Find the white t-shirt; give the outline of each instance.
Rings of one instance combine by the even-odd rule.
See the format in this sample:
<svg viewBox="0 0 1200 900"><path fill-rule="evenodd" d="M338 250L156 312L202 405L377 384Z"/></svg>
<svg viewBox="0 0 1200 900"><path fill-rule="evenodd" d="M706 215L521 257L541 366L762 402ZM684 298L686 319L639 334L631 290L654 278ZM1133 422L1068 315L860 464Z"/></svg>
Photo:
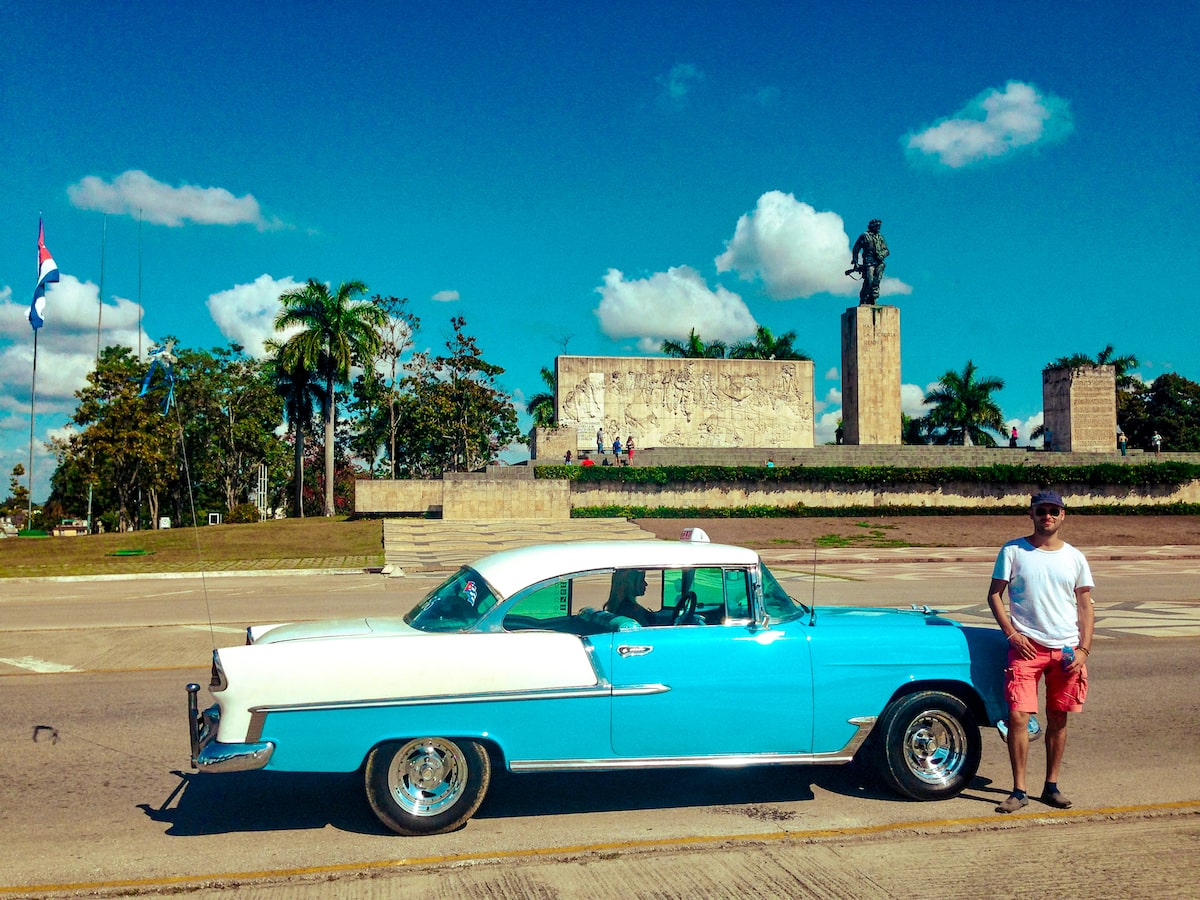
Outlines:
<svg viewBox="0 0 1200 900"><path fill-rule="evenodd" d="M1068 543L1053 551L1036 548L1025 538L1019 538L1004 545L999 552L993 571L993 578L1008 582L1011 621L1021 633L1038 643L1050 648L1073 647L1078 643L1079 635L1076 589L1095 586L1087 561L1082 553Z"/></svg>

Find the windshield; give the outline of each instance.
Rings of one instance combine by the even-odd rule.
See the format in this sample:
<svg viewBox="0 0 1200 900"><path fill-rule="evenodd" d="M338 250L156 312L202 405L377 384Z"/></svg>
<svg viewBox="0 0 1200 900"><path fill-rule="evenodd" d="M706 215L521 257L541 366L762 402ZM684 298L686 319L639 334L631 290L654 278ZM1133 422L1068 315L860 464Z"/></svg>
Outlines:
<svg viewBox="0 0 1200 900"><path fill-rule="evenodd" d="M792 597L786 592L766 566L760 563L760 569L762 577L763 600L764 608L770 621L777 621L789 619L802 612L806 613L810 610L806 605Z"/></svg>
<svg viewBox="0 0 1200 900"><path fill-rule="evenodd" d="M498 600L481 576L472 568L464 567L428 594L406 615L404 621L416 629L428 632L456 632L470 630Z"/></svg>

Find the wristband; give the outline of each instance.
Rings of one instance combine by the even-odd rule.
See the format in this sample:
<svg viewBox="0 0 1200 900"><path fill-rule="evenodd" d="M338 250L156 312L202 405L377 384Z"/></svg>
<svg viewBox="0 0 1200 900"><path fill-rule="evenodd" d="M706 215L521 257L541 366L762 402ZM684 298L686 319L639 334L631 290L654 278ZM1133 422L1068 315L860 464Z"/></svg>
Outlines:
<svg viewBox="0 0 1200 900"><path fill-rule="evenodd" d="M1090 649L1086 647L1081 646L1075 649L1078 651L1082 651L1090 657Z"/></svg>

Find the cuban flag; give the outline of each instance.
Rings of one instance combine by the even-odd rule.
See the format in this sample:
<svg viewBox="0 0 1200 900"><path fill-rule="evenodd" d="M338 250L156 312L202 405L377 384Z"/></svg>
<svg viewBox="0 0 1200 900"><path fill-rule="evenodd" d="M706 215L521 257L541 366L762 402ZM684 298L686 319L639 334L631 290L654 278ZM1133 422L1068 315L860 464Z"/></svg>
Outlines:
<svg viewBox="0 0 1200 900"><path fill-rule="evenodd" d="M44 325L44 319L46 284L59 281L59 270L55 262L45 244L43 223L39 218L39 236L38 240L39 274L31 305L27 315L32 327L35 331Z"/></svg>

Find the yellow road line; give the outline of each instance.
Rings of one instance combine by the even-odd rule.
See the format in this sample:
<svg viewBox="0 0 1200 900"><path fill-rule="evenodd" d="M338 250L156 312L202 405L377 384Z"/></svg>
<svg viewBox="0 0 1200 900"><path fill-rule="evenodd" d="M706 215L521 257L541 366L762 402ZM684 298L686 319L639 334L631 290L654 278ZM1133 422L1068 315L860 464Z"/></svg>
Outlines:
<svg viewBox="0 0 1200 900"><path fill-rule="evenodd" d="M1001 816L997 815L800 831L779 831L767 833L635 840L493 852L479 852L252 871L170 876L156 878L14 886L0 885L0 895L24 892L58 892L115 889L149 889L185 884L201 885L213 882L245 881L409 868L455 863L540 858L579 854L694 846L700 844L763 842L801 842L840 837L866 836L900 831L998 823L1041 818L1063 819L1200 809L1200 799L1155 804L1031 812Z"/></svg>

